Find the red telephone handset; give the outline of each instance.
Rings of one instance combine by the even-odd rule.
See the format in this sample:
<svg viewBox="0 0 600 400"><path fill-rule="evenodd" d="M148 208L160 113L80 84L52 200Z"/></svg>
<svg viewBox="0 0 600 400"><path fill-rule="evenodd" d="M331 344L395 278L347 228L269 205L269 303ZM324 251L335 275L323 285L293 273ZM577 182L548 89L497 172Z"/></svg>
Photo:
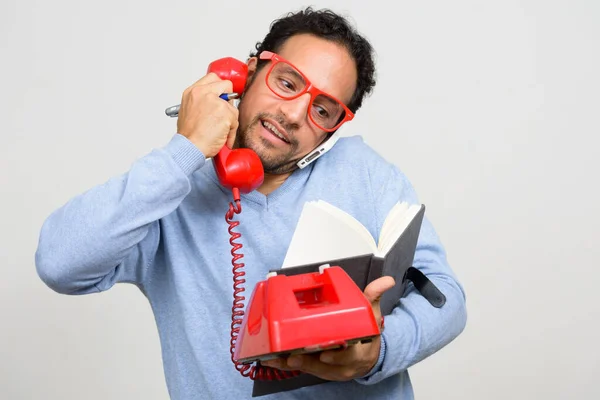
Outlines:
<svg viewBox="0 0 600 400"><path fill-rule="evenodd" d="M214 158L215 167L218 178L223 185L231 190L236 189L244 193L248 193L256 189L263 183L264 177L264 172L262 164L257 154L253 151L249 149L237 149L233 150L225 145ZM207 73L214 72L222 79L229 80L233 83L233 92L241 95L245 88L248 72L248 66L241 61L231 57L226 57L212 62L208 68Z"/></svg>

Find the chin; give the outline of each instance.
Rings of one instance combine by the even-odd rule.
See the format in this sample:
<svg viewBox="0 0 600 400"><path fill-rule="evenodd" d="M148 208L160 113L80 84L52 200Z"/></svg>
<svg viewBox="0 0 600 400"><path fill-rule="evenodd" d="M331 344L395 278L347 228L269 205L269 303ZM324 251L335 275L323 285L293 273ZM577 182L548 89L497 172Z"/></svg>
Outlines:
<svg viewBox="0 0 600 400"><path fill-rule="evenodd" d="M266 173L275 175L288 173L298 168L296 164L297 160L295 159L293 154L282 154L281 150L276 148L266 140L258 136L253 135L256 131L254 126L253 129L248 130L244 133L237 133L236 147L249 149L255 152L258 156Z"/></svg>

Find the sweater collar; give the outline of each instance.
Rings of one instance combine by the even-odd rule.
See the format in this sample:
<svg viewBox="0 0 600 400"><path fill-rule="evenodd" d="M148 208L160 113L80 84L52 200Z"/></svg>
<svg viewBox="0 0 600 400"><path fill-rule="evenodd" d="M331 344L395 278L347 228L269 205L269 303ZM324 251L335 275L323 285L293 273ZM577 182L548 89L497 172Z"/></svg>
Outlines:
<svg viewBox="0 0 600 400"><path fill-rule="evenodd" d="M311 173L315 163L311 163L310 165L302 169L297 169L276 189L268 195L264 195L256 190L246 194L242 193L240 198L263 207L267 207L274 204L284 197L288 192L292 192L299 187L303 186L306 182ZM207 160L207 165L203 169L214 183L215 182L224 193L229 193L230 191L219 182L213 160Z"/></svg>

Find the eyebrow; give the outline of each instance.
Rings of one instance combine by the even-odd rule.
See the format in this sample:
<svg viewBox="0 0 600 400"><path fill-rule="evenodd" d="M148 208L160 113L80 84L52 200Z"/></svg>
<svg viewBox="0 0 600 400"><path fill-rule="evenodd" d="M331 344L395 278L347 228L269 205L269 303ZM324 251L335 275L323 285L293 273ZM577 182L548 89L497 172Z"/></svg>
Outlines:
<svg viewBox="0 0 600 400"><path fill-rule="evenodd" d="M295 77L299 79L305 84L306 84L306 82L304 78L299 73L295 68L293 68L288 64L286 67L287 72L291 73Z"/></svg>

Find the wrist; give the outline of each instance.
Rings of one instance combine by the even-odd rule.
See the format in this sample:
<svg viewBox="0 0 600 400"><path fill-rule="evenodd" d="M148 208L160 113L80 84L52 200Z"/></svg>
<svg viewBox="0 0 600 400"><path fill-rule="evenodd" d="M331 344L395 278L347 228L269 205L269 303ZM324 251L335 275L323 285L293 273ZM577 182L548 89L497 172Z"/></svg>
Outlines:
<svg viewBox="0 0 600 400"><path fill-rule="evenodd" d="M373 369L377 364L381 350L382 343L381 342L381 336L374 340L373 341L370 347L370 361L371 361L368 366L368 372L372 371Z"/></svg>
<svg viewBox="0 0 600 400"><path fill-rule="evenodd" d="M370 369L366 374L361 377L357 379L359 383L365 383L371 376L380 371L385 357L386 347L386 343L383 335L379 335L379 347L377 352L375 353L377 358L376 358L374 363Z"/></svg>
<svg viewBox="0 0 600 400"><path fill-rule="evenodd" d="M190 135L187 133L178 132L179 135L183 136L197 148L205 157L206 158L211 158L213 155L210 154L210 146L207 145L201 138L197 138L192 135Z"/></svg>
<svg viewBox="0 0 600 400"><path fill-rule="evenodd" d="M174 135L168 144L164 148L164 149L180 167L185 174L188 175L200 168L204 165L206 158L202 152L187 138L179 133Z"/></svg>

